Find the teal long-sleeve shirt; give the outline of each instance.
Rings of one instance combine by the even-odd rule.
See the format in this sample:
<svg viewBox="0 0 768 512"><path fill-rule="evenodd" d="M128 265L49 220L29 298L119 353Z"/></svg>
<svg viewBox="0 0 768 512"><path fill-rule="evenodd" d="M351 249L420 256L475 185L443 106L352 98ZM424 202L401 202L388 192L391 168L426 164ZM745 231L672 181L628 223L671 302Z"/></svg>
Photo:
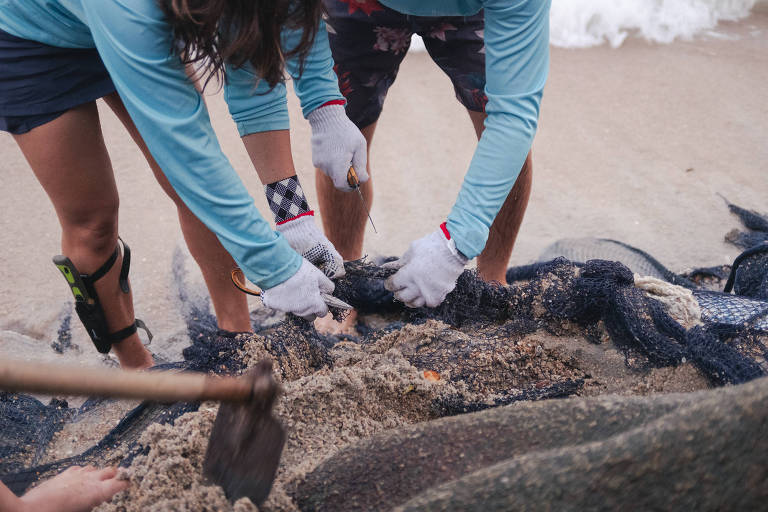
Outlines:
<svg viewBox="0 0 768 512"><path fill-rule="evenodd" d="M269 288L286 280L299 269L302 259L261 216L241 180L223 153L215 136L202 98L186 75L180 59L171 52L173 42L171 30L155 0L0 0L0 29L17 36L57 47L97 49L127 109L153 156L184 203L216 235L250 280L263 288ZM226 102L241 135L289 128L285 86L281 84L271 90L263 80L257 87L252 67L227 68ZM322 27L295 87L305 116L325 102L343 98L339 92L324 26ZM289 49L298 42L299 32L284 32L283 39ZM291 74L297 75L297 62L289 61L286 66Z"/></svg>
<svg viewBox="0 0 768 512"><path fill-rule="evenodd" d="M485 129L475 152L456 201L447 219L447 226L460 252L471 259L478 255L485 247L490 227L514 184L530 150L537 127L540 103L549 68L549 16L550 0L379 0L392 9L408 14L426 16L472 15L484 9L485 27L484 34L486 58L486 93L487 97Z"/></svg>

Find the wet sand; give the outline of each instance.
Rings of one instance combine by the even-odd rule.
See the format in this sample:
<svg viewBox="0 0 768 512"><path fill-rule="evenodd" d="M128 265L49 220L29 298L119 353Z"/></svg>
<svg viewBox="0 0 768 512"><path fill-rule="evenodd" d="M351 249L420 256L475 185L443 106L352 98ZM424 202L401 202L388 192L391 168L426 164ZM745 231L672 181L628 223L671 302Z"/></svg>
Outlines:
<svg viewBox="0 0 768 512"><path fill-rule="evenodd" d="M532 261L547 245L562 237L599 236L614 238L645 249L673 270L731 262L739 251L723 242L723 235L738 224L717 193L742 206L764 211L768 186L768 87L768 14L763 10L745 21L718 28L725 38L708 37L661 46L630 38L620 49L602 47L585 50L553 49L550 78L543 103L540 128L534 147L534 187L530 205L511 263L518 264ZM447 215L475 146L475 138L466 113L455 100L450 82L423 52L407 56L380 120L373 150L373 172L377 193L371 213L381 233L368 235L365 248L368 255L391 255L403 252L410 241L434 229ZM0 189L1 259L4 269L0 299L0 353L23 357L98 362L98 357L74 318L73 342L81 348L59 356L47 347L55 337L68 291L50 260L59 250L59 228L52 208L9 134L0 134L0 165L4 186ZM157 335L152 349L175 359L187 340L171 272L174 251L183 244L173 206L154 181L143 158L109 110L102 106L104 132L121 194L121 234L135 252L131 271L137 312ZM243 178L262 212L270 218L260 183L249 162L220 94L207 98L223 148ZM316 205L309 145L309 127L290 97L295 162L312 204ZM204 294L199 271L188 257L185 272Z"/></svg>
<svg viewBox="0 0 768 512"><path fill-rule="evenodd" d="M373 438L411 425L421 429L441 422L444 416L451 416L450 405L460 403L479 411L499 402L523 404L550 397L563 397L555 389L575 384L574 395L593 396L612 394L630 397L708 389L708 381L691 365L630 371L625 365L623 356L610 341L597 344L587 341L579 328L557 335L542 330L522 336L513 332L500 339L498 326L464 332L432 319L421 325L409 325L361 343L340 342L327 352L324 364L310 364L316 358L306 351L308 340L301 331L288 329L277 333L245 337L242 352L245 362L255 363L266 356L275 360L276 377L282 382L282 394L274 410L287 430L287 439L271 494L259 511L335 510L339 505L332 500L322 506L302 508L300 495L309 477L332 458ZM147 451L133 460L128 471L133 485L99 510L105 511L176 510L198 510L202 504L218 510L253 510L250 501L242 499L229 508L220 489L202 480L202 463L215 415L215 405L204 404L201 410L178 418L173 425L154 425L145 430L139 442ZM382 507L357 507L351 501L344 506L351 510L378 510ZM362 480L376 474L362 471L350 481ZM330 479L346 480L348 476L335 470ZM453 446L458 436L443 439L444 446ZM470 421L479 413L454 416ZM477 453L467 452L466 461L475 461ZM283 342L285 353L274 346Z"/></svg>

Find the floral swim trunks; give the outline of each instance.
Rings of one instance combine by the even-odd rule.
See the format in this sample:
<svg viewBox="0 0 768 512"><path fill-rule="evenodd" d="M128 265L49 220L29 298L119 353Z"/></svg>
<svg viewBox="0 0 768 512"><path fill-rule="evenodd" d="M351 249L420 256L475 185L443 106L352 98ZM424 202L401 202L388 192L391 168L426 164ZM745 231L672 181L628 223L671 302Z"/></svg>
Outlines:
<svg viewBox="0 0 768 512"><path fill-rule="evenodd" d="M347 100L347 115L360 129L377 121L389 88L396 78L400 64L408 51L413 33L420 35L431 58L448 76L453 84L457 99L470 111L483 112L487 101L485 94L485 53L483 36L484 26L483 11L473 16L427 17L406 15L388 8L375 0L323 0L328 14L327 25L330 44L341 91Z"/></svg>

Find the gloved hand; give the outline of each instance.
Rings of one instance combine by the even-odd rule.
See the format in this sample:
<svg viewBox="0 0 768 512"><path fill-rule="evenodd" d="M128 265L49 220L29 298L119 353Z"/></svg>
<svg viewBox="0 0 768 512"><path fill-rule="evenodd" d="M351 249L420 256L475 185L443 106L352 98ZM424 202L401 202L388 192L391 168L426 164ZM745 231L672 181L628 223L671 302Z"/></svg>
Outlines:
<svg viewBox="0 0 768 512"><path fill-rule="evenodd" d="M313 321L317 316L322 317L328 314L328 307L320 293L332 293L335 287L331 280L304 258L298 271L287 280L273 287L263 291L261 296L263 304L267 307L278 310L295 314L304 318L309 321Z"/></svg>
<svg viewBox="0 0 768 512"><path fill-rule="evenodd" d="M424 306L437 307L455 287L458 278L468 261L456 248L443 225L440 229L412 243L401 259L382 265L386 268L396 268L400 269L385 282L385 287L394 293L396 299L405 303L408 307L415 308Z"/></svg>
<svg viewBox="0 0 768 512"><path fill-rule="evenodd" d="M275 229L283 235L293 249L314 265L324 272L326 276L333 279L345 276L345 271L342 258L333 245L315 224L313 215L302 215L277 225Z"/></svg>
<svg viewBox="0 0 768 512"><path fill-rule="evenodd" d="M313 164L330 178L337 189L347 191L352 190L347 181L347 175L351 164L354 167L360 183L366 182L368 178L367 167L367 143L361 132L346 116L344 105L333 105L321 106L309 114L308 118L312 131L311 143Z"/></svg>

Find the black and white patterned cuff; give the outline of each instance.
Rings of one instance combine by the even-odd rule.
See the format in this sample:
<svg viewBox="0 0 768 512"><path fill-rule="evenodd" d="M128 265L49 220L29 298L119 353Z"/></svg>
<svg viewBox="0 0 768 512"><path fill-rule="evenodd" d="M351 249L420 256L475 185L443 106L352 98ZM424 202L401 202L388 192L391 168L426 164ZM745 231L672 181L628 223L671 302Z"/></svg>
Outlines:
<svg viewBox="0 0 768 512"><path fill-rule="evenodd" d="M296 175L271 184L265 185L265 191L270 208L273 212L276 224L281 224L304 214L314 213L310 209L301 186Z"/></svg>

